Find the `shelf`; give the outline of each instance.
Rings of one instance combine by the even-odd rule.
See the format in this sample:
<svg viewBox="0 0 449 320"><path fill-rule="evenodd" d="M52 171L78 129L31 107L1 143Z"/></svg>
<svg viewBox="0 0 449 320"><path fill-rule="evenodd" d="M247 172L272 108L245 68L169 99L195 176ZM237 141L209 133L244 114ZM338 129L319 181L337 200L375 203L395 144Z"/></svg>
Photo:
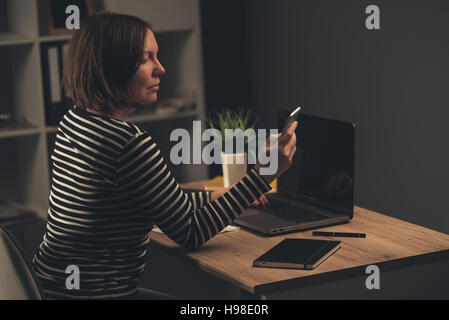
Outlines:
<svg viewBox="0 0 449 320"><path fill-rule="evenodd" d="M0 139L17 137L24 136L26 136L37 135L41 133L41 129L37 128L29 128L27 129L5 130L0 130Z"/></svg>
<svg viewBox="0 0 449 320"><path fill-rule="evenodd" d="M25 45L23 44L33 44L34 40L21 35L6 33L0 33L0 46Z"/></svg>
<svg viewBox="0 0 449 320"><path fill-rule="evenodd" d="M48 126L45 128L45 132L48 133L55 133L57 132L57 128L59 127L56 126Z"/></svg>
<svg viewBox="0 0 449 320"><path fill-rule="evenodd" d="M67 41L71 39L73 35L74 34L65 34L61 35L55 35L41 36L38 38L38 42L45 43L45 42L62 41Z"/></svg>
<svg viewBox="0 0 449 320"><path fill-rule="evenodd" d="M0 147L2 151L2 156L0 158L0 194L2 199L19 203L32 208L44 208L48 206L48 195L49 185L48 178L49 174L48 169L46 152L46 137L40 133L43 131L37 128L26 130L16 130L7 133L11 139L0 139ZM38 211L43 214L46 212Z"/></svg>
<svg viewBox="0 0 449 320"><path fill-rule="evenodd" d="M41 218L46 218L48 206L48 196L51 185L52 156L58 127L54 125L46 125L46 115L43 74L47 71L42 67L43 57L41 48L53 42L69 42L72 38L74 33L47 34L48 13L43 0L0 0L0 70L0 80L1 114L10 114L13 119L24 119L29 126L4 126L0 130L0 146L2 153L0 160L0 193L3 198L23 204L38 211ZM191 121L204 118L204 99L200 39L199 0L131 0L127 1L111 0L92 0L95 12L110 11L125 14L128 8L137 16L152 23L155 28L160 52L160 60L167 69L158 97L170 100L177 98L189 106L189 101L194 101L196 106L195 110L175 111L167 101L152 110L133 113L127 121L137 124L143 128L150 127L153 134L158 137L161 147L167 149L170 145L170 133L172 128L181 127L191 128ZM207 168L203 166L175 166L176 176L181 182L207 178Z"/></svg>
<svg viewBox="0 0 449 320"><path fill-rule="evenodd" d="M2 107L1 114L9 114L13 122L10 126L6 127L3 123L0 129L2 136L9 136L28 134L29 129L42 128L44 124L41 83L39 49L33 42L21 45L12 45L0 47L0 59L2 62L0 65L0 95L2 99ZM11 132L3 130L14 130Z"/></svg>

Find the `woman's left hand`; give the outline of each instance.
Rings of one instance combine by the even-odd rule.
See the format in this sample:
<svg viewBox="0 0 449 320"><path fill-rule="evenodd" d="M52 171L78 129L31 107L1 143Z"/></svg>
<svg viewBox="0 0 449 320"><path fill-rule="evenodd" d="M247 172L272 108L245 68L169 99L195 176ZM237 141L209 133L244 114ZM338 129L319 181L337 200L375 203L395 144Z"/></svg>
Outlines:
<svg viewBox="0 0 449 320"><path fill-rule="evenodd" d="M265 207L266 204L268 204L268 200L263 193L260 198L252 203L250 206L250 207L254 207L261 206Z"/></svg>

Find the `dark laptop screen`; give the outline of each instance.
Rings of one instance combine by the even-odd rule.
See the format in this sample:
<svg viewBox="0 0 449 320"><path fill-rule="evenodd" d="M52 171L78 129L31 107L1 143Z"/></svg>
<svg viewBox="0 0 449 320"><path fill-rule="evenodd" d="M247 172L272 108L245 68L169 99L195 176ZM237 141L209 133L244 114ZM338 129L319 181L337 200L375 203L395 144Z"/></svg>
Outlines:
<svg viewBox="0 0 449 320"><path fill-rule="evenodd" d="M299 125L296 131L297 139L297 151L292 165L278 180L278 193L282 195L332 210L352 217L353 213L354 178L354 167L355 129L353 124L309 115L301 113L298 120ZM287 111L280 111L280 128L282 128L289 114Z"/></svg>

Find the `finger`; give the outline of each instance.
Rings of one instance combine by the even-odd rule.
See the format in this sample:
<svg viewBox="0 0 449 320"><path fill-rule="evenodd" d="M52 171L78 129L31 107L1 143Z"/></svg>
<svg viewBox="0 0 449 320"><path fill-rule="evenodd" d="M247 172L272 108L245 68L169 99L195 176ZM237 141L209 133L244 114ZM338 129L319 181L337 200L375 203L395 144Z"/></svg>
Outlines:
<svg viewBox="0 0 449 320"><path fill-rule="evenodd" d="M293 133L293 134L288 144L288 147L293 148L295 146L296 148L297 140L296 133Z"/></svg>
<svg viewBox="0 0 449 320"><path fill-rule="evenodd" d="M265 148L269 148L275 145L280 141L282 133L278 134L272 134L267 138L265 146L267 147Z"/></svg>
<svg viewBox="0 0 449 320"><path fill-rule="evenodd" d="M288 134L292 135L296 130L298 126L298 122L297 121L293 121L295 122L292 122L289 126L286 131L286 134Z"/></svg>
<svg viewBox="0 0 449 320"><path fill-rule="evenodd" d="M268 201L264 194L259 198L259 199L262 204L262 205L266 206L264 205L268 204Z"/></svg>
<svg viewBox="0 0 449 320"><path fill-rule="evenodd" d="M296 128L298 127L298 122L296 121L292 123L291 123L287 130L286 130L285 134L281 136L280 143L284 144L288 144L295 135Z"/></svg>
<svg viewBox="0 0 449 320"><path fill-rule="evenodd" d="M264 208L268 203L268 200L266 199L264 205L263 203Z"/></svg>
<svg viewBox="0 0 449 320"><path fill-rule="evenodd" d="M295 151L296 145L296 134L294 133L290 140L286 143L283 147L285 151L287 156L290 156L292 153L294 149Z"/></svg>
<svg viewBox="0 0 449 320"><path fill-rule="evenodd" d="M295 144L291 150L290 154L289 155L289 159L292 160L293 160L293 158L296 153L296 146Z"/></svg>

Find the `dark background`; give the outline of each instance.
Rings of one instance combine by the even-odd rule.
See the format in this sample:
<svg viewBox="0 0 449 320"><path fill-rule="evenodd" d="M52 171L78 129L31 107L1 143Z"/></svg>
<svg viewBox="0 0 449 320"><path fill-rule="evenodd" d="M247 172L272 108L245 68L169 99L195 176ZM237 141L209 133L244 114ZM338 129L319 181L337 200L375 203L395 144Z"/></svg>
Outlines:
<svg viewBox="0 0 449 320"><path fill-rule="evenodd" d="M449 234L449 142L449 40L449 1L324 1L320 0L306 1L283 0L205 1L201 4L206 88L206 102L209 109L246 106L256 109L261 117L260 128L278 128L277 109L299 106L307 113L356 123L356 179L355 204L360 206ZM380 30L367 30L365 8L373 3L380 8ZM211 170L211 177L221 172L216 165Z"/></svg>

